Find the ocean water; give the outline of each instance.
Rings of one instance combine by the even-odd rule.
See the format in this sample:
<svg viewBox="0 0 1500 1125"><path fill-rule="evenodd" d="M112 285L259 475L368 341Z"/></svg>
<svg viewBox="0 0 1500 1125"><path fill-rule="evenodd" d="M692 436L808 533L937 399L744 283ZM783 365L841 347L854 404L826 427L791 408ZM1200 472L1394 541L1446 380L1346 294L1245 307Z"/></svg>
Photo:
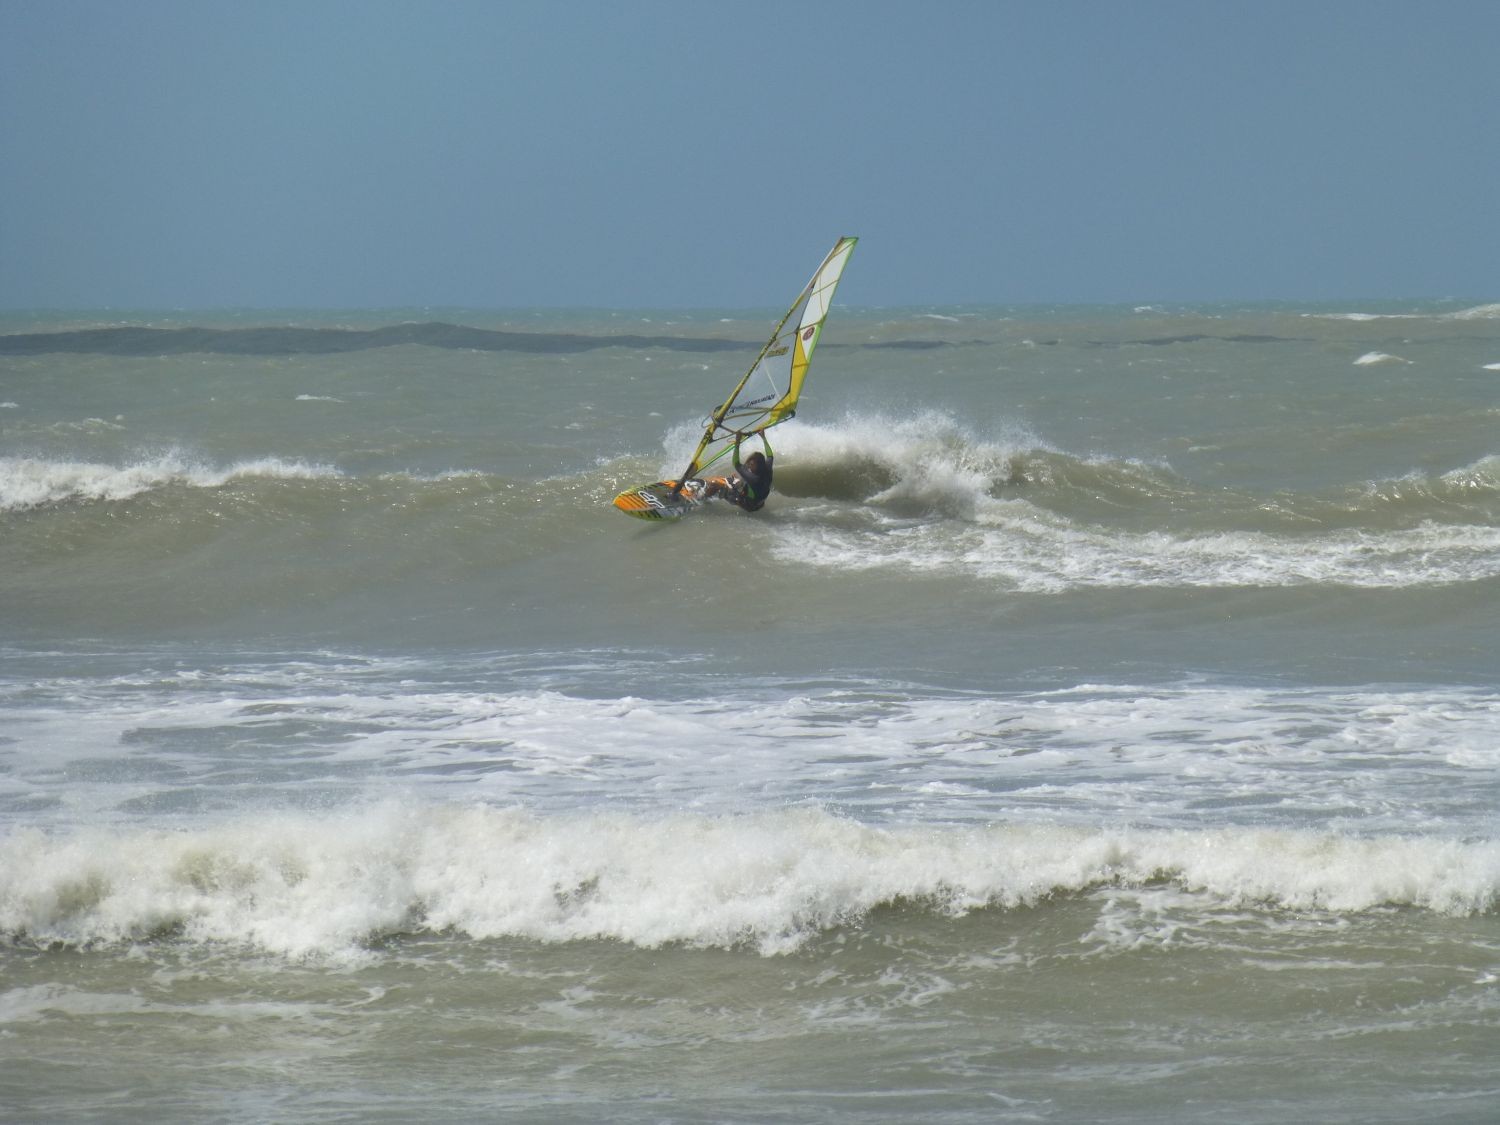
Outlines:
<svg viewBox="0 0 1500 1125"><path fill-rule="evenodd" d="M833 310L798 418L777 431L776 493L760 514L717 506L669 527L630 521L609 507L615 491L679 471L706 413L755 356L775 311L5 314L0 320L0 1106L7 1121L163 1121L1494 1122L1500 1107L1500 305L1453 302L1316 306Z"/></svg>

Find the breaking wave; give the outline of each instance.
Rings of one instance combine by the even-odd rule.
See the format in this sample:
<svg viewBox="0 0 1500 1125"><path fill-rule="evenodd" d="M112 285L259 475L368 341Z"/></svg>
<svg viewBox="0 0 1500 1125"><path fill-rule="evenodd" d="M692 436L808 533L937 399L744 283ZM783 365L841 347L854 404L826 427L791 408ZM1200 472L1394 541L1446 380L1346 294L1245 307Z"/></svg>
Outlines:
<svg viewBox="0 0 1500 1125"><path fill-rule="evenodd" d="M876 829L817 810L779 811L733 817L590 815L551 817L492 807L384 806L337 816L271 816L185 832L83 830L59 837L21 828L0 842L0 930L15 942L88 946L158 939L240 944L288 956L338 954L397 933L428 932L555 942L606 939L653 947L674 943L783 953L830 928L857 925L873 910L905 904L947 915L1042 904L1053 897L1164 883L1218 903L1351 913L1391 904L1462 916L1490 912L1500 894L1500 843L1411 837L1359 838L1326 833L1232 829L1193 831L1105 830L1040 826Z"/></svg>
<svg viewBox="0 0 1500 1125"><path fill-rule="evenodd" d="M1088 587L1274 587L1322 584L1375 588L1454 584L1500 578L1500 457L1492 456L1447 472L1419 473L1317 493L1259 494L1198 486L1163 463L1055 450L1022 430L990 440L980 439L944 415L927 415L895 422L871 418L789 432L784 443L796 451L789 470L777 476L779 491L805 501L780 530L776 548L784 559L823 568L861 570L887 568L991 578L1019 591L1049 593Z"/></svg>
<svg viewBox="0 0 1500 1125"><path fill-rule="evenodd" d="M270 457L241 462L225 467L213 466L178 453L168 453L123 465L10 457L0 457L0 511L20 511L71 501L119 501L162 488L177 485L199 488L216 488L238 479L255 478L309 480L335 478L344 475L330 466Z"/></svg>

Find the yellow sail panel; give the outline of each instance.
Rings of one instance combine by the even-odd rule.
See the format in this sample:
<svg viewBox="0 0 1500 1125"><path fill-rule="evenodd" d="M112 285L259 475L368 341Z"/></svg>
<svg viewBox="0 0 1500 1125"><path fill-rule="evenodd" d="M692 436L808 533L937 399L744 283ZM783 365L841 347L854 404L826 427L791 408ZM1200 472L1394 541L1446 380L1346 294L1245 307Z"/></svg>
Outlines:
<svg viewBox="0 0 1500 1125"><path fill-rule="evenodd" d="M790 367L787 391L769 412L762 429L779 423L794 415L810 361L810 349L804 342L804 334L798 334L792 341L792 361ZM815 343L819 327L810 327L804 330L808 343Z"/></svg>

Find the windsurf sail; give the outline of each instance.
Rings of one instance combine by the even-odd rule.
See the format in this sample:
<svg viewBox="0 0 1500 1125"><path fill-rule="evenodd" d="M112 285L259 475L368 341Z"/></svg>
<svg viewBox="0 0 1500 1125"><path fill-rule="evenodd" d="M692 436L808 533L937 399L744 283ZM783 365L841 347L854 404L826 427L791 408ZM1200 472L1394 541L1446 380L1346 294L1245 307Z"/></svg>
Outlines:
<svg viewBox="0 0 1500 1125"><path fill-rule="evenodd" d="M737 440L752 437L794 416L809 365L829 311L836 288L858 238L840 238L780 322L754 363L720 407L714 411L687 468L678 478L679 483L692 479L726 456Z"/></svg>

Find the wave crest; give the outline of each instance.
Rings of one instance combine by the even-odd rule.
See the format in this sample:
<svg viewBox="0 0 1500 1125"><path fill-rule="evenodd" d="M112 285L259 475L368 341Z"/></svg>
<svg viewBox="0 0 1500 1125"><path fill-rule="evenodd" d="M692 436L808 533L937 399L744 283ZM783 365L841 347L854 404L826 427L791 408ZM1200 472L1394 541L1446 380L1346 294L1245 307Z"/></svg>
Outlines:
<svg viewBox="0 0 1500 1125"><path fill-rule="evenodd" d="M944 412L925 412L909 418L891 419L877 415L850 417L835 425L790 427L784 442L793 454L777 475L777 489L788 496L861 502L900 517L940 514L980 520L995 502L1021 497L1045 506L1117 509L1145 499L1179 497L1188 487L1165 465L1136 459L1079 455L1057 450L1020 425L1003 426L996 436L981 438Z"/></svg>
<svg viewBox="0 0 1500 1125"><path fill-rule="evenodd" d="M1398 478L1371 483L1362 499L1362 507L1406 507L1429 513L1455 506L1500 499L1500 455L1489 455L1467 466L1441 473L1412 473Z"/></svg>
<svg viewBox="0 0 1500 1125"><path fill-rule="evenodd" d="M0 511L20 511L70 501L118 501L174 485L213 489L242 478L301 479L339 478L342 474L332 467L270 457L236 463L228 467L214 467L173 452L123 465L10 457L0 457Z"/></svg>
<svg viewBox="0 0 1500 1125"><path fill-rule="evenodd" d="M1500 892L1500 844L1406 837L1358 838L1310 832L1094 830L1036 826L880 830L812 809L733 817L589 815L545 818L515 809L389 806L335 817L287 816L185 832L86 832L56 839L26 828L0 842L0 929L13 939L85 945L172 935L190 941L244 944L289 956L346 953L379 936L416 930L558 942L609 938L649 947L676 943L785 952L823 930L858 923L873 909L905 903L944 914L1038 904L1050 897L1166 882L1216 902L1347 913L1395 904L1461 916L1493 910Z"/></svg>

